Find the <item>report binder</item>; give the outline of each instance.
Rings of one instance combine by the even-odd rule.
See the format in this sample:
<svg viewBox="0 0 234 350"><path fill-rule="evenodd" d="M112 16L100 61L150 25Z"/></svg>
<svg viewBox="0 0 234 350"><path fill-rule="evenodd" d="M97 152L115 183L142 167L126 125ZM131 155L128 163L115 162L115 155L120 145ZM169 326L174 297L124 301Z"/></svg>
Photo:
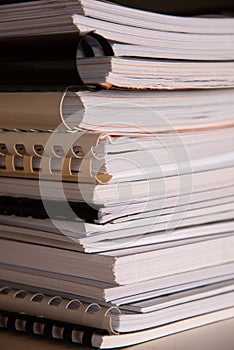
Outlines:
<svg viewBox="0 0 234 350"><path fill-rule="evenodd" d="M30 293L23 290L13 290L5 287L1 289L0 296L0 328L6 328L12 331L22 333L22 332L38 336L43 336L50 339L62 340L66 342L76 343L102 349L123 347L140 343L197 327L233 317L233 308L225 308L218 311L210 312L187 319L183 319L156 327L131 333L115 334L111 326L111 316L114 312L118 312L118 308L99 307L96 305L86 305L82 304L77 300L65 300L58 297L54 297Z"/></svg>

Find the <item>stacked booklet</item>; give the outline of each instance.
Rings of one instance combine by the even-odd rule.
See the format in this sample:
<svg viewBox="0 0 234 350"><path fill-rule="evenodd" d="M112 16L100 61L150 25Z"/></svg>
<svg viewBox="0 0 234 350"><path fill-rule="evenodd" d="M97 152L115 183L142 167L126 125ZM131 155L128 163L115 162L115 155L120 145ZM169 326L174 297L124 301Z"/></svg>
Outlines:
<svg viewBox="0 0 234 350"><path fill-rule="evenodd" d="M50 27L47 22L52 3L44 0L3 6L6 21L0 21L0 31L7 51L3 56L10 79L0 83L0 327L104 349L128 346L214 322L234 317L234 255L233 251L234 177L234 126L233 119L234 95L234 19L229 17L213 18L176 17L128 8L106 2L90 0L68 1L64 9L55 2ZM43 51L37 62L35 51L31 65L29 57L6 44L7 35L19 46L34 42L29 36L41 34L42 30L44 37L34 37L40 48L52 46L48 57ZM60 41L69 50L55 59ZM5 26L9 26L8 34L4 36ZM16 10L19 17L14 27ZM66 36L65 31L78 33ZM78 87L70 83L77 80Z"/></svg>

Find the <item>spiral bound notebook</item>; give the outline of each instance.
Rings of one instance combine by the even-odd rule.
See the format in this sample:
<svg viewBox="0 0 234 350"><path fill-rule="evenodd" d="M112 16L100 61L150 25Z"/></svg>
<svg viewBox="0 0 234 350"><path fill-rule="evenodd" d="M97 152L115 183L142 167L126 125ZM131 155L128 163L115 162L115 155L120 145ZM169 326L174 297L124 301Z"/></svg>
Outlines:
<svg viewBox="0 0 234 350"><path fill-rule="evenodd" d="M204 132L204 137L209 137L208 132L225 133L224 127L233 127L232 111L234 107L234 89L224 89L187 91L132 91L116 89L96 91L74 90L68 87L65 91L56 92L47 91L41 92L22 92L0 93L0 126L2 130L45 131L69 132L71 138L71 131L81 130L84 132L107 133L113 136L128 136L145 137L149 134L160 133L182 133L177 136L183 137L183 133ZM45 140L46 136L36 135L37 139ZM17 134L10 136L10 142ZM87 141L87 148L91 143ZM171 135L165 135L168 139ZM90 70L89 76L92 77Z"/></svg>
<svg viewBox="0 0 234 350"><path fill-rule="evenodd" d="M27 91L62 91L69 86L75 86L80 89L84 89L84 83L78 73L76 60L80 57L90 57L106 55L113 55L113 51L108 42L104 38L93 32L79 34L75 29L75 33L69 33L53 35L39 36L19 36L8 38L0 38L2 50L0 61L0 73L1 77L0 86L0 91L20 91L18 92ZM14 63L17 57L17 65ZM98 52L95 51L98 46ZM92 40L92 44L88 43ZM86 86L88 88L94 88Z"/></svg>
<svg viewBox="0 0 234 350"><path fill-rule="evenodd" d="M104 143L107 138L106 134L86 132L86 133L78 131L71 133L58 132L53 134L44 132L8 132L0 131L0 149L1 176L7 176L33 178L45 178L57 180L64 179L62 180L77 181L87 183L106 183L113 177L100 171L96 175L91 172L92 166L92 162L96 159L94 149L99 146L101 152L102 147L101 143ZM43 120L43 112L41 115ZM46 113L45 117L49 117Z"/></svg>
<svg viewBox="0 0 234 350"><path fill-rule="evenodd" d="M6 328L12 331L21 332L32 335L39 336L43 336L50 339L54 339L92 347L102 349L119 348L138 344L177 333L234 317L234 309L226 309L223 310L195 317L192 319L184 320L144 331L136 332L134 334L114 335L106 335L105 332L91 328L87 328L61 322L56 322L47 318L30 317L22 314L18 314L7 312L0 312L0 328Z"/></svg>
<svg viewBox="0 0 234 350"><path fill-rule="evenodd" d="M53 297L44 295L39 293L30 293L23 290L16 290L5 287L0 290L0 328L7 328L12 331L21 332L28 334L38 335L53 339L62 340L87 345L98 348L113 348L126 346L136 344L186 330L233 317L234 313L234 309L230 307L220 307L218 311L209 312L203 311L203 314L169 323L157 327L130 333L116 334L112 327L112 318L119 313L118 309L114 307L106 307L95 304L85 304L76 299L63 299L57 296Z"/></svg>
<svg viewBox="0 0 234 350"><path fill-rule="evenodd" d="M232 139L233 129L233 122L232 117L234 89L213 91L159 92L108 91L94 92L85 91L75 92L0 93L0 123L2 131L0 133L0 176L8 176L34 178L42 177L46 178L59 179L89 183L98 183L121 182L126 181L131 175L131 180L137 181L143 178L159 178L163 173L166 177L178 175L178 168L174 158L174 153L180 150L181 154L179 161L181 170L181 175L192 171L195 173L233 165ZM141 120L144 112L148 107L150 111L144 119L144 126ZM161 162L161 168L154 167L155 162ZM223 111L223 104L228 105L227 110ZM214 153L218 143L218 150ZM199 106L194 109L193 105Z"/></svg>

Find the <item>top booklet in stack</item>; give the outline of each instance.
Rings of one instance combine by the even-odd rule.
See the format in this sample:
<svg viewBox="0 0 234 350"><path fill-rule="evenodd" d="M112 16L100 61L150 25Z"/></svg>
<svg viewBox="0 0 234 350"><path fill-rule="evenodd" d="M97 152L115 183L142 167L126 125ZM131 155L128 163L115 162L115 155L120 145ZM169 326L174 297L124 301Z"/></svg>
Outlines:
<svg viewBox="0 0 234 350"><path fill-rule="evenodd" d="M44 37L44 41L48 41L48 34L74 33L75 27L71 22L71 16L80 33L84 38L85 43L77 55L77 65L80 77L87 84L97 84L109 88L113 86L118 87L142 89L174 89L225 88L234 86L234 78L232 61L234 56L234 33L233 18L221 16L217 18L193 17L179 17L138 10L102 1L88 0L57 2L52 4L47 0L23 3L16 6L6 5L1 7L0 32L0 40L13 40L11 45L15 45L14 38L26 35L39 35ZM87 33L91 32L104 37L109 43L99 45ZM82 55L95 57L81 59ZM38 61L33 65L38 67ZM44 62L40 67L46 67ZM10 76L12 72L8 67Z"/></svg>
<svg viewBox="0 0 234 350"><path fill-rule="evenodd" d="M80 0L85 15L73 15L73 21L80 32L87 32L92 31L103 36L109 41L115 57L98 57L79 61L78 69L82 79L88 83L97 83L108 87L112 86L142 89L169 89L224 88L233 86L233 67L230 61L233 60L234 34L232 18L187 18L169 16L127 8L104 2L90 0L86 1Z"/></svg>
<svg viewBox="0 0 234 350"><path fill-rule="evenodd" d="M32 0L27 2L19 1L2 1L6 5L1 5L0 26L0 37L7 38L19 36L42 35L68 33L74 33L76 30L72 23L71 15L75 14L80 14L95 19L100 19L106 21L135 27L167 32L178 32L196 34L228 34L233 33L233 27L231 21L224 19L202 19L187 17L176 17L137 10L113 4L114 0L109 2L92 0L61 0L57 1L43 0ZM217 14L220 11L233 11L233 4L232 0L215 1L207 0L205 4L197 3L195 0L188 3L177 1L176 6L171 7L171 1L164 1L163 4L159 4L146 1L139 6L150 10L172 14L174 9L177 15L189 13L192 14L204 14L204 8L209 15L213 13ZM130 1L130 7L137 7L137 2ZM127 4L128 0L121 2ZM181 11L178 10L180 5Z"/></svg>

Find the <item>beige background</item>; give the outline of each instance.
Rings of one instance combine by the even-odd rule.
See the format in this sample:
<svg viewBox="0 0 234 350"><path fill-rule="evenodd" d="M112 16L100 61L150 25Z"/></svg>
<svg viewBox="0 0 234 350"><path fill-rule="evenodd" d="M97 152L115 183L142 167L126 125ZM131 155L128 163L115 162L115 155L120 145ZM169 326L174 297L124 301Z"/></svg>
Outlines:
<svg viewBox="0 0 234 350"><path fill-rule="evenodd" d="M136 346L128 348L130 350L234 350L234 319L232 319L188 331L163 338ZM27 349L38 350L54 350L89 349L79 346L65 345L62 343L54 343L41 339L8 333L7 331L0 331L0 350L23 350Z"/></svg>

